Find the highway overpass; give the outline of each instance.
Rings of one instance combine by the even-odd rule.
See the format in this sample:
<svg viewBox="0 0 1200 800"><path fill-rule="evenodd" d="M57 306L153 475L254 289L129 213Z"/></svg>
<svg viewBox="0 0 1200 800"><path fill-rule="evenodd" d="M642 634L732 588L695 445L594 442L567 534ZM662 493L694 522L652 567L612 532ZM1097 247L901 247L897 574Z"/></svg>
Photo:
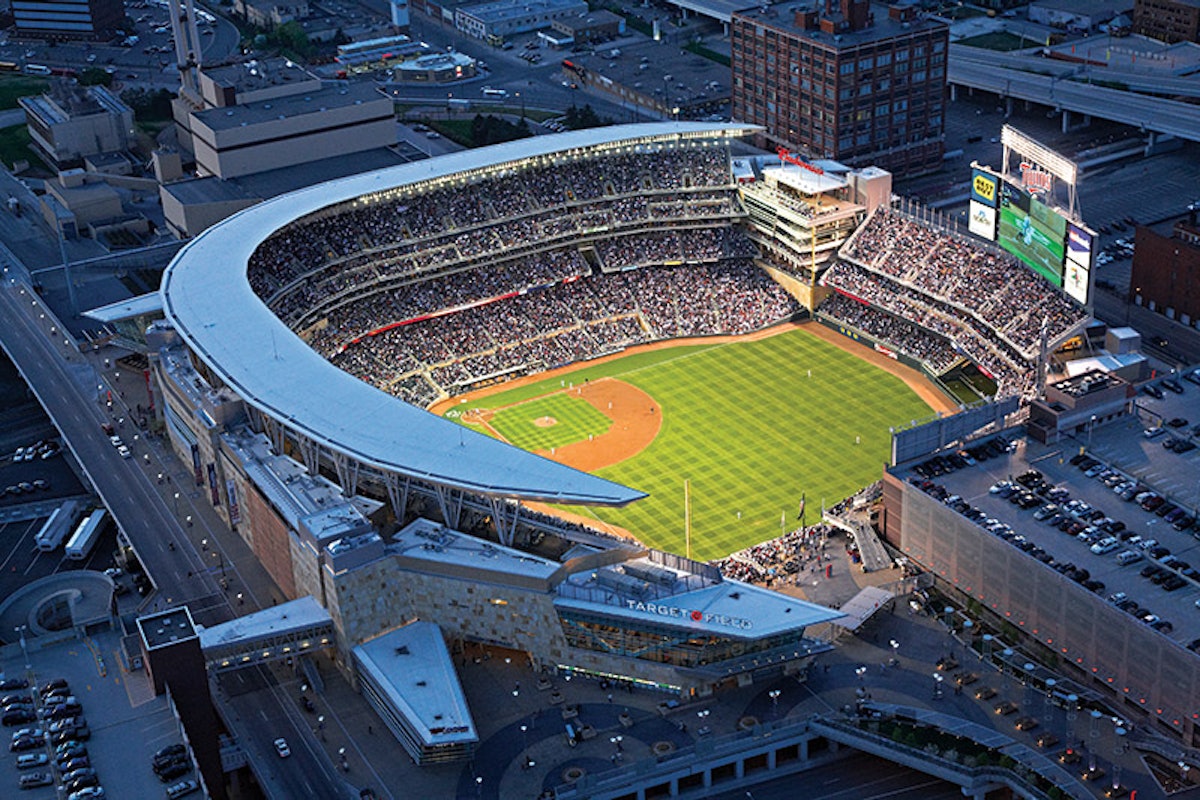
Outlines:
<svg viewBox="0 0 1200 800"><path fill-rule="evenodd" d="M1159 134L1165 134L1189 141L1200 141L1200 107L1176 101L1043 75L1000 66L994 63L951 57L948 71L948 82L952 87L964 87L985 91L1007 99L1025 100L1062 111L1113 121ZM1064 129L1069 124L1069 117L1064 122Z"/></svg>

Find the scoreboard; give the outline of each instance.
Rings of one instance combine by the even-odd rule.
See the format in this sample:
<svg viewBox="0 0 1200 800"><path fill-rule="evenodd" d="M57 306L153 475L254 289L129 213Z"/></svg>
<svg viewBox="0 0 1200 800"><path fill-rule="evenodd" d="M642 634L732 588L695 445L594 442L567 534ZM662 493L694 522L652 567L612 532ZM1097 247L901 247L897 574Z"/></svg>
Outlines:
<svg viewBox="0 0 1200 800"><path fill-rule="evenodd" d="M995 243L1083 306L1090 301L1091 274L1096 234L1073 216L1073 211L1065 212L1052 203L1056 177L1066 183L1070 191L1069 206L1073 209L1078 172L1074 164L1006 125L1001 136L1005 145L1004 168L1000 173L973 163L968 214L968 229L972 234ZM1009 170L1009 156L1011 149L1022 153L1016 169Z"/></svg>

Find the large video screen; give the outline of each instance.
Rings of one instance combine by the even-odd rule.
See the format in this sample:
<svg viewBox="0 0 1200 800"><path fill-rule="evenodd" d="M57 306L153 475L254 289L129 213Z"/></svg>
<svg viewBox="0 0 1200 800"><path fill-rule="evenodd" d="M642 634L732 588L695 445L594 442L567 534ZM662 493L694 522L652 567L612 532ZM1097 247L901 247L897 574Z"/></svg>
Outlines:
<svg viewBox="0 0 1200 800"><path fill-rule="evenodd" d="M1066 223L1063 217L1018 187L1005 183L1000 189L1000 209L997 241L1002 247L1059 287L1063 285L1064 242L1066 235Z"/></svg>

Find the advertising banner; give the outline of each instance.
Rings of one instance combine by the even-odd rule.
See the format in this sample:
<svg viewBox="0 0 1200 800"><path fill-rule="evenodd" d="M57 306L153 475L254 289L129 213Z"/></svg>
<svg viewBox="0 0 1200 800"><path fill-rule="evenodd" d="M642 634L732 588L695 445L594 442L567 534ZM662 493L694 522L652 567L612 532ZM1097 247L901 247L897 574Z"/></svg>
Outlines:
<svg viewBox="0 0 1200 800"><path fill-rule="evenodd" d="M969 231L973 234L990 241L995 241L996 235L996 224L997 214L996 209L985 205L972 198L969 209Z"/></svg>
<svg viewBox="0 0 1200 800"><path fill-rule="evenodd" d="M994 176L980 170L973 170L971 189L971 200L993 208L998 206L998 179Z"/></svg>

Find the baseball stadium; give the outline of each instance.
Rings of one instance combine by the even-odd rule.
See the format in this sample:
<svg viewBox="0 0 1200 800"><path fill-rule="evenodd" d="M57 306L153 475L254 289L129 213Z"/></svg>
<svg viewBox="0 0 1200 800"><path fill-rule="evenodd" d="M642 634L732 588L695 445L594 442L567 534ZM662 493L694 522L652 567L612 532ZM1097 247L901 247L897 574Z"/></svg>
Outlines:
<svg viewBox="0 0 1200 800"><path fill-rule="evenodd" d="M534 667L581 672L687 694L799 672L828 645L805 632L840 613L753 585L709 562L793 530L879 477L893 429L990 397L1028 395L1040 344L1072 336L1087 318L1083 309L1001 252L899 209L886 171L739 152L753 126L681 122L628 125L528 139L335 180L250 207L189 241L166 271L161 291L166 321L149 335L169 439L287 595L316 597L332 616L345 669L364 669L362 646L412 620L434 621L448 643L481 642L526 653ZM420 760L464 757L471 745L426 737L409 749ZM490 600L461 602L479 588Z"/></svg>

